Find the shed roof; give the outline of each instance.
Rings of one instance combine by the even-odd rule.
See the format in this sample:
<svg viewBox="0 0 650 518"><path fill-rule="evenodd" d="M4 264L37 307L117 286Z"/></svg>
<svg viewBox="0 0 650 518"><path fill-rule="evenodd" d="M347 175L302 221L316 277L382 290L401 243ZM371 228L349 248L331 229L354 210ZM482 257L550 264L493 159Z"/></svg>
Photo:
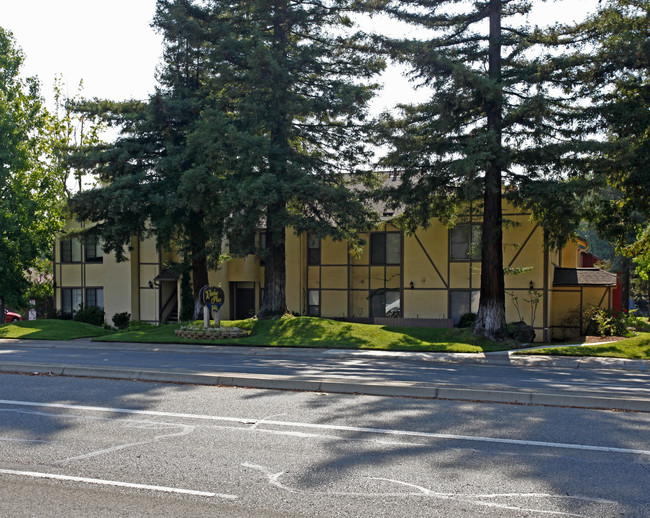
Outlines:
<svg viewBox="0 0 650 518"><path fill-rule="evenodd" d="M168 269L164 269L162 272L157 275L154 279L154 281L175 281L180 277L177 273L173 271Z"/></svg>
<svg viewBox="0 0 650 518"><path fill-rule="evenodd" d="M599 268L592 267L574 268L567 268L555 267L553 286L616 286L617 282L617 278L616 274L604 271Z"/></svg>

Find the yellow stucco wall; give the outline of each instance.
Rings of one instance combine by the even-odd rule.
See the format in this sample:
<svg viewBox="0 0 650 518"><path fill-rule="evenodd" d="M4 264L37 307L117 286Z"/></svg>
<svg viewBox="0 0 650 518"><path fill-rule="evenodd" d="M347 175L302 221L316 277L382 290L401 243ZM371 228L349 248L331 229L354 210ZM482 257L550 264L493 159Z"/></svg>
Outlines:
<svg viewBox="0 0 650 518"><path fill-rule="evenodd" d="M480 261L450 261L449 254L450 229L436 220L427 229L418 229L415 235L402 235L402 264L384 266L370 265L369 234L362 236L367 243L358 256L349 253L347 243L321 239L320 266L307 266L307 236L287 231L286 240L287 305L290 311L302 314L307 312L307 290L319 290L321 315L325 317L369 317L369 297L377 290L398 290L404 318L449 318L449 289L477 291L480 286ZM551 250L549 254L548 271L544 272L544 252L543 231L530 221L530 215L520 213L505 205L504 216L508 222L504 229L504 266L527 270L517 275L507 275L505 279L506 290L513 295L506 295L506 314L508 322L518 320L521 315L529 324L531 319L530 305L527 301L531 280L535 289L543 293L546 276L548 299L540 301L535 314L537 337L541 340L544 310L548 312L550 327L562 325L568 312L579 307L580 299L577 289L553 289L554 266L578 267L580 245L570 242L561 253ZM143 320L157 320L160 304L158 290L149 288L148 282L160 273L159 257L153 238L137 243L132 255L132 262L119 265L111 258L105 258L104 264L87 264L84 271L79 265L57 265L57 282L59 286L103 286L107 318L117 311L129 311ZM231 259L209 274L210 284L222 286L227 296L221 315L229 316L231 312L230 289L233 283L254 283L256 309L259 309L259 293L264 281L264 269L256 255ZM600 302L605 288L583 292L583 305ZM177 260L173 253L162 253L162 262ZM376 231L397 231L393 225L380 226ZM478 224L481 218L467 216L466 220ZM512 297L519 297L519 315ZM609 305L609 297L605 296L603 305ZM57 246L56 259L60 259Z"/></svg>

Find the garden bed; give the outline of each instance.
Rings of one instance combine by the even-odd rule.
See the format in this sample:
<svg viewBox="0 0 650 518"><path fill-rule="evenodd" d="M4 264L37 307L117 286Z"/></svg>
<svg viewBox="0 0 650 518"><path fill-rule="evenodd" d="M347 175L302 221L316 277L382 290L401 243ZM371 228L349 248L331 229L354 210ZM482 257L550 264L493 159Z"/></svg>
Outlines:
<svg viewBox="0 0 650 518"><path fill-rule="evenodd" d="M179 329L175 330L175 334L180 337L190 339L220 339L243 338L250 335L250 331L245 330L235 327L221 327L219 328L195 329Z"/></svg>

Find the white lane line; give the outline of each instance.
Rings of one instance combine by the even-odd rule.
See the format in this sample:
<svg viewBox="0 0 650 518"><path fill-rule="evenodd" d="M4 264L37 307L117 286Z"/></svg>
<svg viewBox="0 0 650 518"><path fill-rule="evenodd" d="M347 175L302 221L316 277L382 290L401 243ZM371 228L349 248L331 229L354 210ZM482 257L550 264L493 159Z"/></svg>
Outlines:
<svg viewBox="0 0 650 518"><path fill-rule="evenodd" d="M339 431L408 437L415 437L501 444L600 452L645 455L650 456L650 450L632 449L625 448L539 441L490 437L472 436L403 430L308 423L264 420L264 424L284 427ZM31 402L10 400L0 400L0 404L18 406L55 408L110 413L119 413L133 415L142 415L226 422L234 422L242 424L251 424L260 420L253 418L236 418L230 417L141 410L105 407L72 405L68 404Z"/></svg>
<svg viewBox="0 0 650 518"><path fill-rule="evenodd" d="M225 494L168 487L124 482L90 478L71 476L56 474L0 469L0 474L29 477L34 478L48 479L77 482L100 485L121 487L171 493L208 497L217 497L227 499L238 499L236 495Z"/></svg>

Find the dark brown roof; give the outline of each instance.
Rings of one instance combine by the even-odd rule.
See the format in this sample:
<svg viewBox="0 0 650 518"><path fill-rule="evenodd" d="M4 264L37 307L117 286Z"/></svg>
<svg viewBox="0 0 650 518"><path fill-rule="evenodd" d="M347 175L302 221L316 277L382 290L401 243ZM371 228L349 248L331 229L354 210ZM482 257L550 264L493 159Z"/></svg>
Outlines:
<svg viewBox="0 0 650 518"><path fill-rule="evenodd" d="M616 274L607 272L595 267L573 268L565 268L555 267L553 286L616 286L617 280Z"/></svg>
<svg viewBox="0 0 650 518"><path fill-rule="evenodd" d="M167 269L165 269L159 274L154 278L154 281L176 281L179 277L179 275L171 270Z"/></svg>

